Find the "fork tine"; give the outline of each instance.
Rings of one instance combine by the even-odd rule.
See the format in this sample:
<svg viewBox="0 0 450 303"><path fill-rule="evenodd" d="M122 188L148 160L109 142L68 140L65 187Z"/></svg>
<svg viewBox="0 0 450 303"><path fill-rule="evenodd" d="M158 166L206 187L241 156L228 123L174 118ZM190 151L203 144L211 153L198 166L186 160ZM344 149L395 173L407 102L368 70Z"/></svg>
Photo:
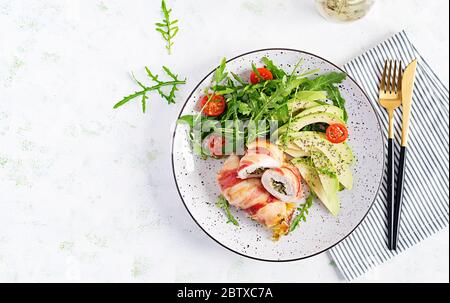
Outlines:
<svg viewBox="0 0 450 303"><path fill-rule="evenodd" d="M391 92L391 82L392 66L392 60L389 61L388 75L386 81L387 79L386 84L386 90L387 92Z"/></svg>
<svg viewBox="0 0 450 303"><path fill-rule="evenodd" d="M401 92L402 84L402 63L403 62L399 61L399 67L397 79L397 88L398 92Z"/></svg>
<svg viewBox="0 0 450 303"><path fill-rule="evenodd" d="M385 62L382 77L381 75L380 86L380 91L385 91L386 72L387 68L388 62L386 59Z"/></svg>

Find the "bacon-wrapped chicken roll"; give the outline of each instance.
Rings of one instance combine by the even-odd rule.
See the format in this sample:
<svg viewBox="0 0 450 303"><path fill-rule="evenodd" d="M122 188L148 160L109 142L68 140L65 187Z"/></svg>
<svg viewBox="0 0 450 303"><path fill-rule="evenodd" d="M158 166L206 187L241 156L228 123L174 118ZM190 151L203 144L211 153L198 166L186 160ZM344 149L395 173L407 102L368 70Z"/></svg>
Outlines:
<svg viewBox="0 0 450 303"><path fill-rule="evenodd" d="M269 169L264 172L261 178L261 181L265 189L272 195L278 199L285 202L289 201L292 202L296 202L300 200L302 196L301 177L300 173L296 167L290 164L286 163L281 167Z"/></svg>
<svg viewBox="0 0 450 303"><path fill-rule="evenodd" d="M260 177L266 169L271 168L281 167L283 162L284 156L282 151L274 144L266 140L262 139L258 139L248 145L246 153L242 158L239 165L238 172L238 178L244 179L256 177Z"/></svg>
<svg viewBox="0 0 450 303"><path fill-rule="evenodd" d="M259 178L242 179L238 178L238 170L240 163L239 157L233 154L225 162L223 167L217 176L217 181L223 195L231 205L243 210L253 219L264 225L272 230L274 239L278 239L280 235L288 233L290 220L295 209L295 204L283 202L278 200L267 192L263 186Z"/></svg>

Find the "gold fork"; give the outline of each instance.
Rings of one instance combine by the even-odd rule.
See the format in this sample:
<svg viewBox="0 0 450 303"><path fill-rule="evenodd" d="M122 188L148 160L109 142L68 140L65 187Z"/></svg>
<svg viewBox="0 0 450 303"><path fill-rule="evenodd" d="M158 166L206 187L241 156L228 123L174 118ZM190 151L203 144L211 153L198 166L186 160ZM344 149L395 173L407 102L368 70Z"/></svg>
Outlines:
<svg viewBox="0 0 450 303"><path fill-rule="evenodd" d="M388 162L387 169L387 203L388 225L388 246L391 250L394 246L393 242L394 236L393 224L394 216L394 158L395 160L394 151L394 112L401 104L401 93L402 71L402 66L401 62L394 61L394 67L392 60L386 60L385 63L383 73L380 81L379 94L379 102L381 106L385 108L388 114L389 125L388 128Z"/></svg>

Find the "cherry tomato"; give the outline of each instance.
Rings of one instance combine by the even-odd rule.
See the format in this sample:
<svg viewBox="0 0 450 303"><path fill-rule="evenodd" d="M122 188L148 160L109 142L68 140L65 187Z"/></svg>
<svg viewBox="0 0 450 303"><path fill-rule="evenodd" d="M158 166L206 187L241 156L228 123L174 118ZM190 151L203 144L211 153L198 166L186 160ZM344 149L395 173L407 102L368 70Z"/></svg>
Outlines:
<svg viewBox="0 0 450 303"><path fill-rule="evenodd" d="M201 104L202 112L207 116L217 116L221 115L224 111L225 110L226 104L225 98L221 95L212 95L212 97L209 95L205 95L201 100Z"/></svg>
<svg viewBox="0 0 450 303"><path fill-rule="evenodd" d="M338 123L334 123L336 124L330 124L326 130L326 136L328 140L329 141L333 143L341 143L345 141L348 137L348 131L345 125Z"/></svg>
<svg viewBox="0 0 450 303"><path fill-rule="evenodd" d="M223 151L226 141L225 143L225 138L218 134L212 133L205 138L203 142L203 147L209 152L211 156L219 157L224 155Z"/></svg>
<svg viewBox="0 0 450 303"><path fill-rule="evenodd" d="M273 76L271 72L266 68L257 68L257 70L261 77L265 80L272 80L273 78ZM259 83L261 79L258 76L253 70L250 75L250 82L253 84Z"/></svg>

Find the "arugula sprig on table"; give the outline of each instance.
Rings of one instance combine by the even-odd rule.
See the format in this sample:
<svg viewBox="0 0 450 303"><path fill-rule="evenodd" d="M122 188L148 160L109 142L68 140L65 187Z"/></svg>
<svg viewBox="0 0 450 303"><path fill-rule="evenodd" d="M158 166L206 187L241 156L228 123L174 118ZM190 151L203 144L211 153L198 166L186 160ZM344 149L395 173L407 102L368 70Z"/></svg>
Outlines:
<svg viewBox="0 0 450 303"><path fill-rule="evenodd" d="M168 9L164 0L162 0L161 7L162 13L163 11L164 18L162 22L155 23L156 27L156 31L160 32L163 38L167 43L166 48L168 52L169 56L171 54L173 43L173 39L179 31L179 27L177 26L178 20L170 20L170 14L172 11L172 9Z"/></svg>
<svg viewBox="0 0 450 303"><path fill-rule="evenodd" d="M239 226L239 224L238 222L231 213L230 209L229 208L229 204L228 202L223 195L220 195L217 200L216 205L219 208L224 210L228 220L227 223L231 223L237 226Z"/></svg>
<svg viewBox="0 0 450 303"><path fill-rule="evenodd" d="M170 79L166 81L165 80L161 80L157 74L153 74L147 66L145 68L147 75L154 84L150 86L145 85L140 81L135 78L134 73L132 76L135 82L140 86L141 90L134 93L125 97L113 106L114 110L115 109L123 105L136 98L141 97L141 102L142 110L145 114L146 108L146 103L148 99L147 94L152 91L155 91L170 104L175 102L175 94L178 89L178 85L185 84L187 80L182 80L167 67L163 66L163 69L167 75ZM163 88L170 87L169 93L164 92Z"/></svg>

